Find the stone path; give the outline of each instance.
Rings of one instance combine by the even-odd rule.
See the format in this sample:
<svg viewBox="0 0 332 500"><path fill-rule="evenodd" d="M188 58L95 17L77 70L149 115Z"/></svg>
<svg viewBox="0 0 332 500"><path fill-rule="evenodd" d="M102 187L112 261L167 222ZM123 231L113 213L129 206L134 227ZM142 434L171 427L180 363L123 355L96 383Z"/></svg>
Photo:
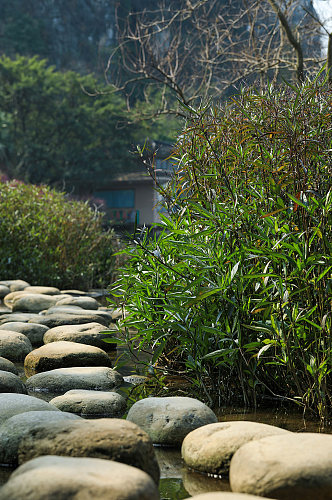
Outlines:
<svg viewBox="0 0 332 500"><path fill-rule="evenodd" d="M241 500L266 497L287 500L332 500L332 436L321 434L296 434L273 426L251 422L219 422L212 410L196 399L184 397L146 398L132 405L125 419L128 402L120 391L124 381L122 375L113 369L109 352L116 345L103 342L119 313L100 306L96 299L83 291L67 290L61 291L54 287L31 286L23 280L3 280L0 284L0 463L16 469L0 489L0 500L48 500L95 499L150 500L159 499L158 484L160 476L159 462L167 472L173 469L162 446L181 448L183 462L188 468L183 470L183 478L191 476L191 485L187 490L196 500ZM207 492L202 487L204 474L216 478L209 484L216 490ZM19 376L16 366L17 361L23 363L26 379ZM229 474L232 492L222 491ZM49 395L50 403L42 400L41 395ZM126 382L136 382L133 374Z"/></svg>

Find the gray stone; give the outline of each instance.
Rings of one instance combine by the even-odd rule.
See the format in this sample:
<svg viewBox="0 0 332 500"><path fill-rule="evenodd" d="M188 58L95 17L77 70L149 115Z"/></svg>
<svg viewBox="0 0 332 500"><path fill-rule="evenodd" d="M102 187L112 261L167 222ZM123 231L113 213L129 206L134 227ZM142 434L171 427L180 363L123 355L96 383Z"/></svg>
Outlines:
<svg viewBox="0 0 332 500"><path fill-rule="evenodd" d="M24 364L24 368L27 378L37 373L43 372L60 368L65 368L79 366L96 366L111 367L112 363L106 352L96 347L88 345L65 341L59 341L50 343L42 346L30 352L25 358Z"/></svg>
<svg viewBox="0 0 332 500"><path fill-rule="evenodd" d="M55 423L64 421L81 419L80 417L71 413L56 411L49 412L45 411L29 411L15 415L7 419L0 427L0 463L13 466L18 464L18 452L22 439L33 432L40 427L44 429L51 428Z"/></svg>
<svg viewBox="0 0 332 500"><path fill-rule="evenodd" d="M217 418L213 411L204 404L196 399L185 397L166 397L162 398L156 397L151 397L136 402L131 408L128 413L127 419L137 424L148 433L154 443L173 446L180 445L187 434L197 428L210 423L217 422Z"/></svg>
<svg viewBox="0 0 332 500"><path fill-rule="evenodd" d="M98 323L93 322L80 325L65 325L49 329L44 336L44 344L57 341L68 341L91 345L107 350L116 349L116 345L107 343L102 339L111 337L109 334L101 333L107 331L111 333L113 331Z"/></svg>
<svg viewBox="0 0 332 500"><path fill-rule="evenodd" d="M18 362L23 361L26 355L32 350L32 346L28 338L24 335L15 331L5 330L0 329L0 356L4 357L11 361Z"/></svg>
<svg viewBox="0 0 332 500"><path fill-rule="evenodd" d="M65 305L59 306L61 305L56 305L51 307L44 311L44 315L59 314L77 315L88 316L97 316L104 319L109 323L112 321L112 314L108 311L97 309L84 309L76 305L69 305L65 306Z"/></svg>
<svg viewBox="0 0 332 500"><path fill-rule="evenodd" d="M28 293L24 291L20 296L14 298L12 302L12 311L15 312L19 311L22 312L29 312L36 313L49 308L55 305L58 299L59 295L50 295L35 293Z"/></svg>
<svg viewBox="0 0 332 500"><path fill-rule="evenodd" d="M123 416L126 411L126 402L125 398L115 392L84 390L71 390L62 395L54 398L50 402L60 410L63 411L74 413L86 418L118 417L119 418Z"/></svg>
<svg viewBox="0 0 332 500"><path fill-rule="evenodd" d="M3 315L11 314L9 313L11 313L11 309L9 309L9 308L5 306L0 304L0 320Z"/></svg>
<svg viewBox="0 0 332 500"><path fill-rule="evenodd" d="M204 426L189 433L185 438L182 444L182 457L187 466L195 470L212 474L222 474L229 469L230 462L233 455L241 446L250 441L272 435L289 435L290 432L280 428L266 424L248 421L232 421L228 422L219 422Z"/></svg>
<svg viewBox="0 0 332 500"><path fill-rule="evenodd" d="M134 424L125 420L113 418L104 418L93 420L86 420L82 419L73 421L55 422L51 428L47 425L40 426L32 432L21 439L18 451L18 459L19 465L38 456L51 454L62 456L69 456L99 458L118 461L138 468L149 474L157 484L160 474L152 443L148 436L144 431Z"/></svg>
<svg viewBox="0 0 332 500"><path fill-rule="evenodd" d="M232 491L270 497L281 500L332 500L332 436L327 434L299 433L290 433L283 436L270 436L243 445L233 456L230 467L230 482Z"/></svg>
<svg viewBox="0 0 332 500"><path fill-rule="evenodd" d="M70 289L66 290L61 290L61 294L66 294L75 297L83 296L87 296L87 292L79 290L73 289Z"/></svg>
<svg viewBox="0 0 332 500"><path fill-rule="evenodd" d="M0 325L9 323L10 322L29 322L29 321L33 322L36 320L40 319L40 315L36 313L7 313L9 314L4 314L0 316Z"/></svg>
<svg viewBox="0 0 332 500"><path fill-rule="evenodd" d="M6 371L0 370L0 393L12 393L27 394L26 386L25 385L18 376L13 373Z"/></svg>
<svg viewBox="0 0 332 500"><path fill-rule="evenodd" d="M86 314L86 311L83 311L83 314L53 313L48 315L40 316L31 322L33 322L47 326L51 328L64 325L74 325L95 322L99 323L105 326L109 325L110 321L106 318L96 314Z"/></svg>
<svg viewBox="0 0 332 500"><path fill-rule="evenodd" d="M138 469L122 463L96 458L62 457L56 456L44 456L33 460L19 467L12 475L1 491L0 496L1 500L61 500L158 500L159 496L157 487L149 475Z"/></svg>
<svg viewBox="0 0 332 500"><path fill-rule="evenodd" d="M262 496L251 495L238 493L228 492L212 492L208 493L205 493L193 496L191 500L254 500L254 499L258 500L262 500Z"/></svg>
<svg viewBox="0 0 332 500"><path fill-rule="evenodd" d="M28 293L38 294L53 295L60 295L60 291L59 289L55 287L43 286L29 286L25 288L24 291Z"/></svg>
<svg viewBox="0 0 332 500"><path fill-rule="evenodd" d="M99 305L97 301L97 300L91 297L85 296L83 297L70 297L64 298L57 302L58 307L59 306L64 306L69 305L78 306L84 309L95 310L97 310Z"/></svg>
<svg viewBox="0 0 332 500"><path fill-rule="evenodd" d="M0 299L4 299L3 298L10 293L10 291L9 287L0 284Z"/></svg>
<svg viewBox="0 0 332 500"><path fill-rule="evenodd" d="M3 357L0 357L0 370L10 372L16 375L18 375L18 371L16 367L13 362Z"/></svg>
<svg viewBox="0 0 332 500"><path fill-rule="evenodd" d="M58 394L62 394L73 389L82 389L93 390L110 391L121 385L123 381L122 376L116 371L111 368L105 367L74 367L70 368L62 368L48 371L34 375L27 380L26 384L28 391L47 392Z"/></svg>
<svg viewBox="0 0 332 500"><path fill-rule="evenodd" d="M1 330L9 330L18 332L24 334L30 341L33 346L37 346L43 344L43 339L44 335L48 330L47 326L34 323L22 322L12 322L1 325Z"/></svg>
<svg viewBox="0 0 332 500"><path fill-rule="evenodd" d="M9 289L12 291L10 292L24 290L27 286L31 286L26 281L17 279L19 280L4 280L0 281L0 285L3 285L9 287Z"/></svg>
<svg viewBox="0 0 332 500"><path fill-rule="evenodd" d="M15 300L24 295L26 295L25 294L24 290L20 290L18 291L13 291L4 297L4 304L11 309L13 309L12 308L14 301Z"/></svg>
<svg viewBox="0 0 332 500"><path fill-rule="evenodd" d="M31 396L26 395L22 394L6 393L0 393L0 425L2 425L4 421L13 416L18 414L23 413L30 411L59 411L56 407L44 401Z"/></svg>

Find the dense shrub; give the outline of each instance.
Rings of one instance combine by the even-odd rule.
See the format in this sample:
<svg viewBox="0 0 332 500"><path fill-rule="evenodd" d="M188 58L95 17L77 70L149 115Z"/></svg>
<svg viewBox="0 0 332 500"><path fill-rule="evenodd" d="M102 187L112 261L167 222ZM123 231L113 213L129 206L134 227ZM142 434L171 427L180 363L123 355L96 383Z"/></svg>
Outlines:
<svg viewBox="0 0 332 500"><path fill-rule="evenodd" d="M113 269L113 244L114 236L111 231L105 232L102 228L102 215L94 210L86 203L68 200L65 194L51 189L45 186L28 185L17 181L0 183L0 274L3 279L24 279L33 284L50 285L66 288L71 287L86 288L109 285Z"/></svg>
<svg viewBox="0 0 332 500"><path fill-rule="evenodd" d="M332 89L318 78L298 88L247 89L223 107L186 108L188 115L187 125L179 140L174 158L177 163L177 173L168 188L160 188L170 212L161 222L163 230L159 238L150 238L144 231L136 235L134 245L126 250L130 257L113 292L124 304L128 312L121 325L127 326L125 340L153 352L152 362L169 373L180 373L189 379L199 395L220 405L240 397L245 404L256 404L257 398L270 397L293 401L324 416L331 411L331 279L332 259L331 228L332 224L331 163L332 130L331 125Z"/></svg>

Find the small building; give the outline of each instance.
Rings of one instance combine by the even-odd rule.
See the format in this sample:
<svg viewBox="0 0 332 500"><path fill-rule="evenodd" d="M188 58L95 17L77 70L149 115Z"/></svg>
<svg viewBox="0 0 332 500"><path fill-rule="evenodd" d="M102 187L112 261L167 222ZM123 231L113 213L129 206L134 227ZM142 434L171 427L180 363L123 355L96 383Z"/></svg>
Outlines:
<svg viewBox="0 0 332 500"><path fill-rule="evenodd" d="M108 181L106 185L95 190L93 194L94 198L102 201L103 205L102 209L106 213L107 217L112 225L121 228L131 228L135 223L135 218L139 226L150 226L160 220L159 215L163 210L160 204L161 198L160 194L156 190L156 185L154 176L157 176L158 183L162 185L166 184L170 179L174 166L173 162L168 159L171 151L171 146L165 143L157 142L151 144L154 146L154 164L153 175L149 174L142 165L138 171L127 173L122 173Z"/></svg>

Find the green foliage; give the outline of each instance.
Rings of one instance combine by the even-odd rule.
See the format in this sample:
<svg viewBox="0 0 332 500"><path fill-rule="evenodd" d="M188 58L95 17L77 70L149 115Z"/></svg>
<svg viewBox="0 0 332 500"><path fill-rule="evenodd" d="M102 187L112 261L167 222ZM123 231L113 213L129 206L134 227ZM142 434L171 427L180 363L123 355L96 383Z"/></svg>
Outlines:
<svg viewBox="0 0 332 500"><path fill-rule="evenodd" d="M142 349L150 348L154 367L190 378L194 392L214 404L223 404L240 397L245 404L256 405L257 398L270 397L293 401L324 416L331 411L331 289L332 249L331 236L332 216L331 163L330 154L332 141L331 114L332 89L318 77L314 82L307 82L297 89L288 87L246 90L222 108L207 106L197 110L183 106L188 114L187 126L180 138L174 156L177 172L172 183L165 189L160 186L169 210L169 216L162 218L160 236L152 238L144 231L136 235L134 244L125 251L129 258L112 293L126 308L127 314L119 326L125 329L126 340Z"/></svg>
<svg viewBox="0 0 332 500"><path fill-rule="evenodd" d="M119 123L123 124L127 121L125 102L118 94L111 93L109 88L98 89L102 92L94 97L87 93L96 93L98 85L93 76L81 76L73 72L58 72L44 60L33 58L17 57L14 61L4 56L0 60L0 112L6 116L7 135L6 144L6 157L3 166L10 178L16 178L36 184L47 183L70 189L74 185L78 190L85 187L88 181L93 187L111 177L122 169L129 171L136 167L136 161L129 152L132 143L137 141L138 128L125 126L119 127Z"/></svg>
<svg viewBox="0 0 332 500"><path fill-rule="evenodd" d="M86 203L69 200L64 194L43 186L27 185L17 181L0 183L0 275L7 279L14 279L18 277L34 284L57 286L61 288L79 288L104 287L110 283L113 270L114 234L110 231L106 232L102 230L102 214L93 210Z"/></svg>

